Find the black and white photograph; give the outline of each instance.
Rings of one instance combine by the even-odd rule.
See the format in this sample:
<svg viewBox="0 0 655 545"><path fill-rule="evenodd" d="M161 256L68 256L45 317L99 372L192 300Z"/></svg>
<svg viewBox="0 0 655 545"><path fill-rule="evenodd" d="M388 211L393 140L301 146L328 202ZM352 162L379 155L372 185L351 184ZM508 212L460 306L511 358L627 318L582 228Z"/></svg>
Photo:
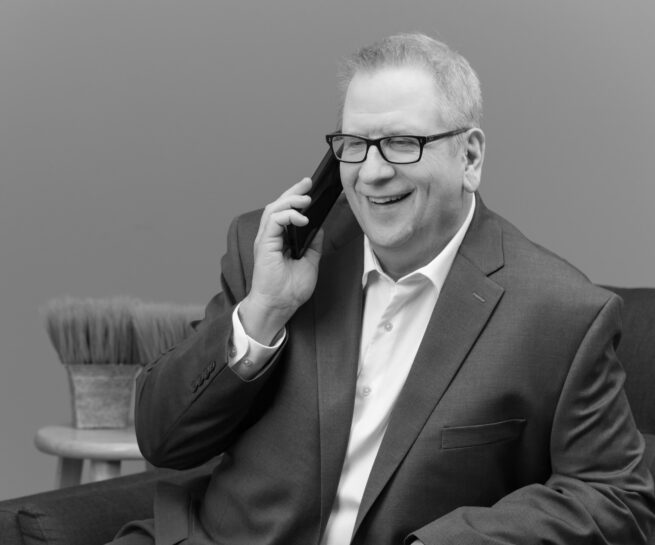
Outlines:
<svg viewBox="0 0 655 545"><path fill-rule="evenodd" d="M0 16L0 545L655 545L655 174L655 3L649 0L334 0L330 2L291 0L1 0Z"/></svg>

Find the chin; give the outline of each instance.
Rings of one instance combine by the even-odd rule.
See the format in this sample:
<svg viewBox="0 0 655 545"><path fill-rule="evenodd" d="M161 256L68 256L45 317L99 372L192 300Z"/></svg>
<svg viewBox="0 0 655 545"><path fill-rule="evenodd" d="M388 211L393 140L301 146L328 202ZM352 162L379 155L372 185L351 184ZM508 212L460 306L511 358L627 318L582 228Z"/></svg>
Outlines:
<svg viewBox="0 0 655 545"><path fill-rule="evenodd" d="M407 248L410 241L410 237L399 233L382 234L378 233L373 235L367 235L373 248L378 248L387 251L399 251Z"/></svg>

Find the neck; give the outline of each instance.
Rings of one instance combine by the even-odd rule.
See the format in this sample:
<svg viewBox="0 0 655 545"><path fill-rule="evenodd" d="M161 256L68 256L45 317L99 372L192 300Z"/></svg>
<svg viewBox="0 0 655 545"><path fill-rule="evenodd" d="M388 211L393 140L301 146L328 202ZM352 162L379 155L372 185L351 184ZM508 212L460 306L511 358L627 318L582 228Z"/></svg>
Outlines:
<svg viewBox="0 0 655 545"><path fill-rule="evenodd" d="M421 256L417 256L416 253L404 249L394 251L373 249L382 269L392 280L396 281L406 275L426 265L436 257L445 247L456 231L456 230L445 240L441 240L436 244L431 244L429 251L424 252Z"/></svg>
<svg viewBox="0 0 655 545"><path fill-rule="evenodd" d="M404 276L426 265L439 255L453 238L465 222L473 204L473 195L467 194L465 198L465 203L456 217L446 222L434 232L424 233L416 237L414 244L405 244L397 248L382 248L371 246L384 272L395 281Z"/></svg>

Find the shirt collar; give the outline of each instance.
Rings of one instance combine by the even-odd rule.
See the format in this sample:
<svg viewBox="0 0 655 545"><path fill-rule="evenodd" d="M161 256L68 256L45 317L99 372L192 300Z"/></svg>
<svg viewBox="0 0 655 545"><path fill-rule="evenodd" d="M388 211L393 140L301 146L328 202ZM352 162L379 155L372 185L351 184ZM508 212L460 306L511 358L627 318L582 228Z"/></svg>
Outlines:
<svg viewBox="0 0 655 545"><path fill-rule="evenodd" d="M399 283L408 278L420 275L429 280L435 287L440 292L457 253L467 231L472 221L475 209L476 203L475 195L473 195L469 211L465 220L458 230L448 243L438 255L426 265L404 276L397 281ZM373 271L377 272L380 276L386 277L392 281L383 270L371 247L368 237L364 235L364 266L362 278L362 287L366 287L369 275Z"/></svg>

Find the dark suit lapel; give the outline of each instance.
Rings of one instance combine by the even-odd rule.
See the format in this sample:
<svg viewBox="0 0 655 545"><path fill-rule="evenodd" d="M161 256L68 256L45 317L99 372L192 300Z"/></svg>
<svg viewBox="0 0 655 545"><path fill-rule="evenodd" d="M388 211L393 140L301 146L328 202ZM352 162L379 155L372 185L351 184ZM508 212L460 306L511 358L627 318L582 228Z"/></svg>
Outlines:
<svg viewBox="0 0 655 545"><path fill-rule="evenodd" d="M501 228L478 199L476 214L443 287L406 382L392 411L389 424L367 483L356 521L355 531L378 496L410 448L456 374L493 312L504 291L501 287L486 276L503 265Z"/></svg>
<svg viewBox="0 0 655 545"><path fill-rule="evenodd" d="M336 492L348 441L354 404L362 313L362 294L361 280L363 264L363 240L360 233L334 253L328 247L323 255L314 298L314 318L316 326L316 348L321 458L321 532L325 527Z"/></svg>

